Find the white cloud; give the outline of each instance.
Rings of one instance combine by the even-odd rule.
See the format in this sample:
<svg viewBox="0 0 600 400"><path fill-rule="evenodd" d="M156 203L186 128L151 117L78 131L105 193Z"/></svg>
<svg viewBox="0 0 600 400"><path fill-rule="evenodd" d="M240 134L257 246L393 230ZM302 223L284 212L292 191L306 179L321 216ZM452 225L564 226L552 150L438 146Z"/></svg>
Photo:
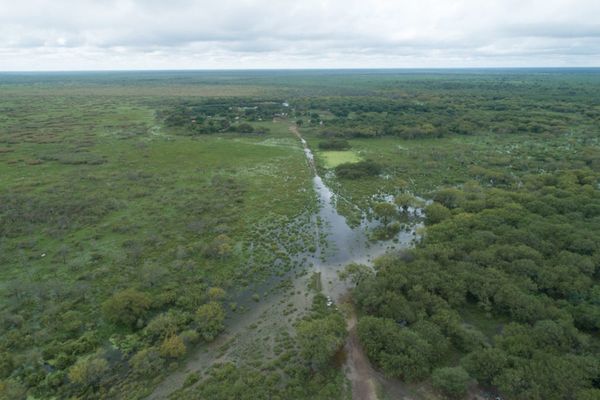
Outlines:
<svg viewBox="0 0 600 400"><path fill-rule="evenodd" d="M0 0L0 70L142 69L215 68L363 67L517 66L600 65L600 1L594 0L410 0L328 0L322 1L252 0L222 1L156 0L53 0Z"/></svg>

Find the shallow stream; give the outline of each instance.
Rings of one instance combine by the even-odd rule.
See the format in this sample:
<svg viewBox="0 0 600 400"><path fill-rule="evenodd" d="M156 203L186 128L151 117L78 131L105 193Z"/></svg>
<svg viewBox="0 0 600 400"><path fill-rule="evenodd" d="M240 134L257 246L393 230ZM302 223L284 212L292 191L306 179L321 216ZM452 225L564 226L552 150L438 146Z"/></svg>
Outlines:
<svg viewBox="0 0 600 400"><path fill-rule="evenodd" d="M317 233L320 237L324 236L328 245L324 248L319 248L316 256L313 256L314 270L321 275L324 294L331 297L336 302L350 289L345 282L339 279L338 274L348 263L358 263L370 265L373 259L391 250L397 250L409 247L416 236L416 230L419 224L410 225L409 229L400 231L393 240L373 242L369 240L369 233L380 223L368 219L364 213L361 224L354 228L350 227L345 218L336 211L336 196L318 174L314 161L314 156L307 143L296 130L292 129L295 134L300 138L310 167L314 173L313 182L313 187L318 197L319 205Z"/></svg>

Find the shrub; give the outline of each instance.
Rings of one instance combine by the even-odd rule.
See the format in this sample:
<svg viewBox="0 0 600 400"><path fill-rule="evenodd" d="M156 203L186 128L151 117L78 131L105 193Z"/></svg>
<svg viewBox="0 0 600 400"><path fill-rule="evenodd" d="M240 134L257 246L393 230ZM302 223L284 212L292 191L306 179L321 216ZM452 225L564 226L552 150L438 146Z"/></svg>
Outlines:
<svg viewBox="0 0 600 400"><path fill-rule="evenodd" d="M495 377L500 375L501 371L506 367L508 362L506 354L501 350L493 348L483 349L471 353L461 360L461 364L468 373L476 379L480 384L490 385Z"/></svg>
<svg viewBox="0 0 600 400"><path fill-rule="evenodd" d="M172 335L172 336L165 338L163 342L160 347L159 351L161 356L167 358L179 358L183 356L186 352L186 348L182 338L177 335Z"/></svg>
<svg viewBox="0 0 600 400"><path fill-rule="evenodd" d="M373 205L373 210L378 219L382 220L382 222L386 227L391 220L398 215L397 209L395 205L390 203L384 202L380 202Z"/></svg>
<svg viewBox="0 0 600 400"><path fill-rule="evenodd" d="M27 391L26 387L19 382L14 380L0 380L0 399L21 400L25 400L27 397Z"/></svg>
<svg viewBox="0 0 600 400"><path fill-rule="evenodd" d="M5 378L9 376L13 371L15 364L12 355L7 352L4 351L0 353L0 378Z"/></svg>
<svg viewBox="0 0 600 400"><path fill-rule="evenodd" d="M318 147L322 150L347 150L351 147L348 141L344 139L334 138L332 138L327 140L319 142Z"/></svg>
<svg viewBox="0 0 600 400"><path fill-rule="evenodd" d="M84 386L94 386L98 385L108 370L109 366L107 361L103 358L93 356L91 357L81 358L68 370L68 377L71 382Z"/></svg>
<svg viewBox="0 0 600 400"><path fill-rule="evenodd" d="M342 316L338 314L333 314L323 318L306 321L302 321L298 326L297 331L297 338L301 353L306 360L311 363L313 369L320 369L327 365L343 344L346 336L346 324Z"/></svg>
<svg viewBox="0 0 600 400"><path fill-rule="evenodd" d="M429 205L425 208L425 212L426 218L425 222L427 225L431 225L439 223L451 217L451 213L449 209L442 205L438 203L434 203Z"/></svg>
<svg viewBox="0 0 600 400"><path fill-rule="evenodd" d="M146 294L135 289L129 288L116 293L109 299L102 304L102 309L105 319L111 322L124 325L132 328L136 323L138 319L144 315L150 307L151 301L150 297Z"/></svg>
<svg viewBox="0 0 600 400"><path fill-rule="evenodd" d="M196 312L196 320L198 324L198 331L204 340L211 341L224 329L224 323L225 313L222 306L216 302L212 301L199 307Z"/></svg>
<svg viewBox="0 0 600 400"><path fill-rule="evenodd" d="M212 287L208 289L208 294L207 292L208 297L211 301L215 301L220 300L224 298L226 294L225 290L219 287Z"/></svg>
<svg viewBox="0 0 600 400"><path fill-rule="evenodd" d="M175 313L171 312L166 312L158 315L151 320L148 324L144 330L144 334L153 340L162 339L168 336L178 333L179 328L180 320Z"/></svg>
<svg viewBox="0 0 600 400"><path fill-rule="evenodd" d="M235 131L239 133L253 133L255 130L253 126L247 123L242 123L237 126L234 126L230 127L230 130Z"/></svg>
<svg viewBox="0 0 600 400"><path fill-rule="evenodd" d="M147 348L139 351L129 360L129 364L136 375L141 376L151 376L157 374L164 364L164 360L160 356L159 352L154 348Z"/></svg>
<svg viewBox="0 0 600 400"><path fill-rule="evenodd" d="M341 179L358 179L367 177L372 176L376 176L380 174L382 170L381 166L377 163L371 160L367 160L354 163L345 163L338 165L335 169L336 175Z"/></svg>
<svg viewBox="0 0 600 400"><path fill-rule="evenodd" d="M467 372L461 367L447 367L445 368L440 368L433 371L432 376L432 385L439 390L445 395L452 398L458 398L464 396L467 390L467 386L470 378Z"/></svg>
<svg viewBox="0 0 600 400"><path fill-rule="evenodd" d="M410 381L416 381L425 378L430 370L434 357L432 346L416 332L408 328L402 328L392 319L367 316L360 319L358 325L358 335L370 359L378 363L387 374Z"/></svg>

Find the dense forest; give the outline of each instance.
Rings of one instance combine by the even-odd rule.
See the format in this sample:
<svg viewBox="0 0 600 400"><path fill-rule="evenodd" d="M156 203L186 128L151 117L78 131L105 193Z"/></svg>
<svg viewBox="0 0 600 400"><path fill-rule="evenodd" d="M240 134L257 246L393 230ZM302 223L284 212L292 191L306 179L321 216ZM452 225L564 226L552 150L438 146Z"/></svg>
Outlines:
<svg viewBox="0 0 600 400"><path fill-rule="evenodd" d="M436 191L433 203L426 208L427 233L416 249L386 256L375 262L375 274L361 277L354 292L356 303L364 313L359 326L360 336L370 357L388 374L410 381L421 380L431 375L443 391L452 396L465 394L470 376L483 386L494 386L510 399L589 399L598 395L600 310L598 277L600 224L600 193L597 189L599 174L587 169L524 177L522 186L514 189L485 188L472 181L461 187Z"/></svg>

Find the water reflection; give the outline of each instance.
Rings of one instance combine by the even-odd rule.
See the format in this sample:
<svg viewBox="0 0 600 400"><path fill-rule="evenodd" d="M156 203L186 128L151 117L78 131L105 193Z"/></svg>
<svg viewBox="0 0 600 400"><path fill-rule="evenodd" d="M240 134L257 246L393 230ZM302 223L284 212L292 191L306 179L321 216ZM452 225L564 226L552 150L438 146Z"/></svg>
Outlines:
<svg viewBox="0 0 600 400"><path fill-rule="evenodd" d="M323 247L319 247L317 253L313 258L315 271L321 274L324 295L325 294L336 300L346 292L348 288L347 284L339 279L338 274L346 265L352 262L356 263L371 264L372 260L390 250L405 248L410 246L411 242L415 237L415 231L419 224L412 224L409 229L400 232L391 241L379 241L375 242L369 241L369 232L378 225L378 221L368 220L364 214L360 225L354 228L350 227L345 218L337 212L335 205L336 201L336 196L317 173L314 163L314 156L303 137L301 139L308 162L315 175L313 179L313 185L319 200L319 209L318 216L321 223L317 225L317 234L327 245ZM417 210L415 214L420 214L421 210Z"/></svg>

